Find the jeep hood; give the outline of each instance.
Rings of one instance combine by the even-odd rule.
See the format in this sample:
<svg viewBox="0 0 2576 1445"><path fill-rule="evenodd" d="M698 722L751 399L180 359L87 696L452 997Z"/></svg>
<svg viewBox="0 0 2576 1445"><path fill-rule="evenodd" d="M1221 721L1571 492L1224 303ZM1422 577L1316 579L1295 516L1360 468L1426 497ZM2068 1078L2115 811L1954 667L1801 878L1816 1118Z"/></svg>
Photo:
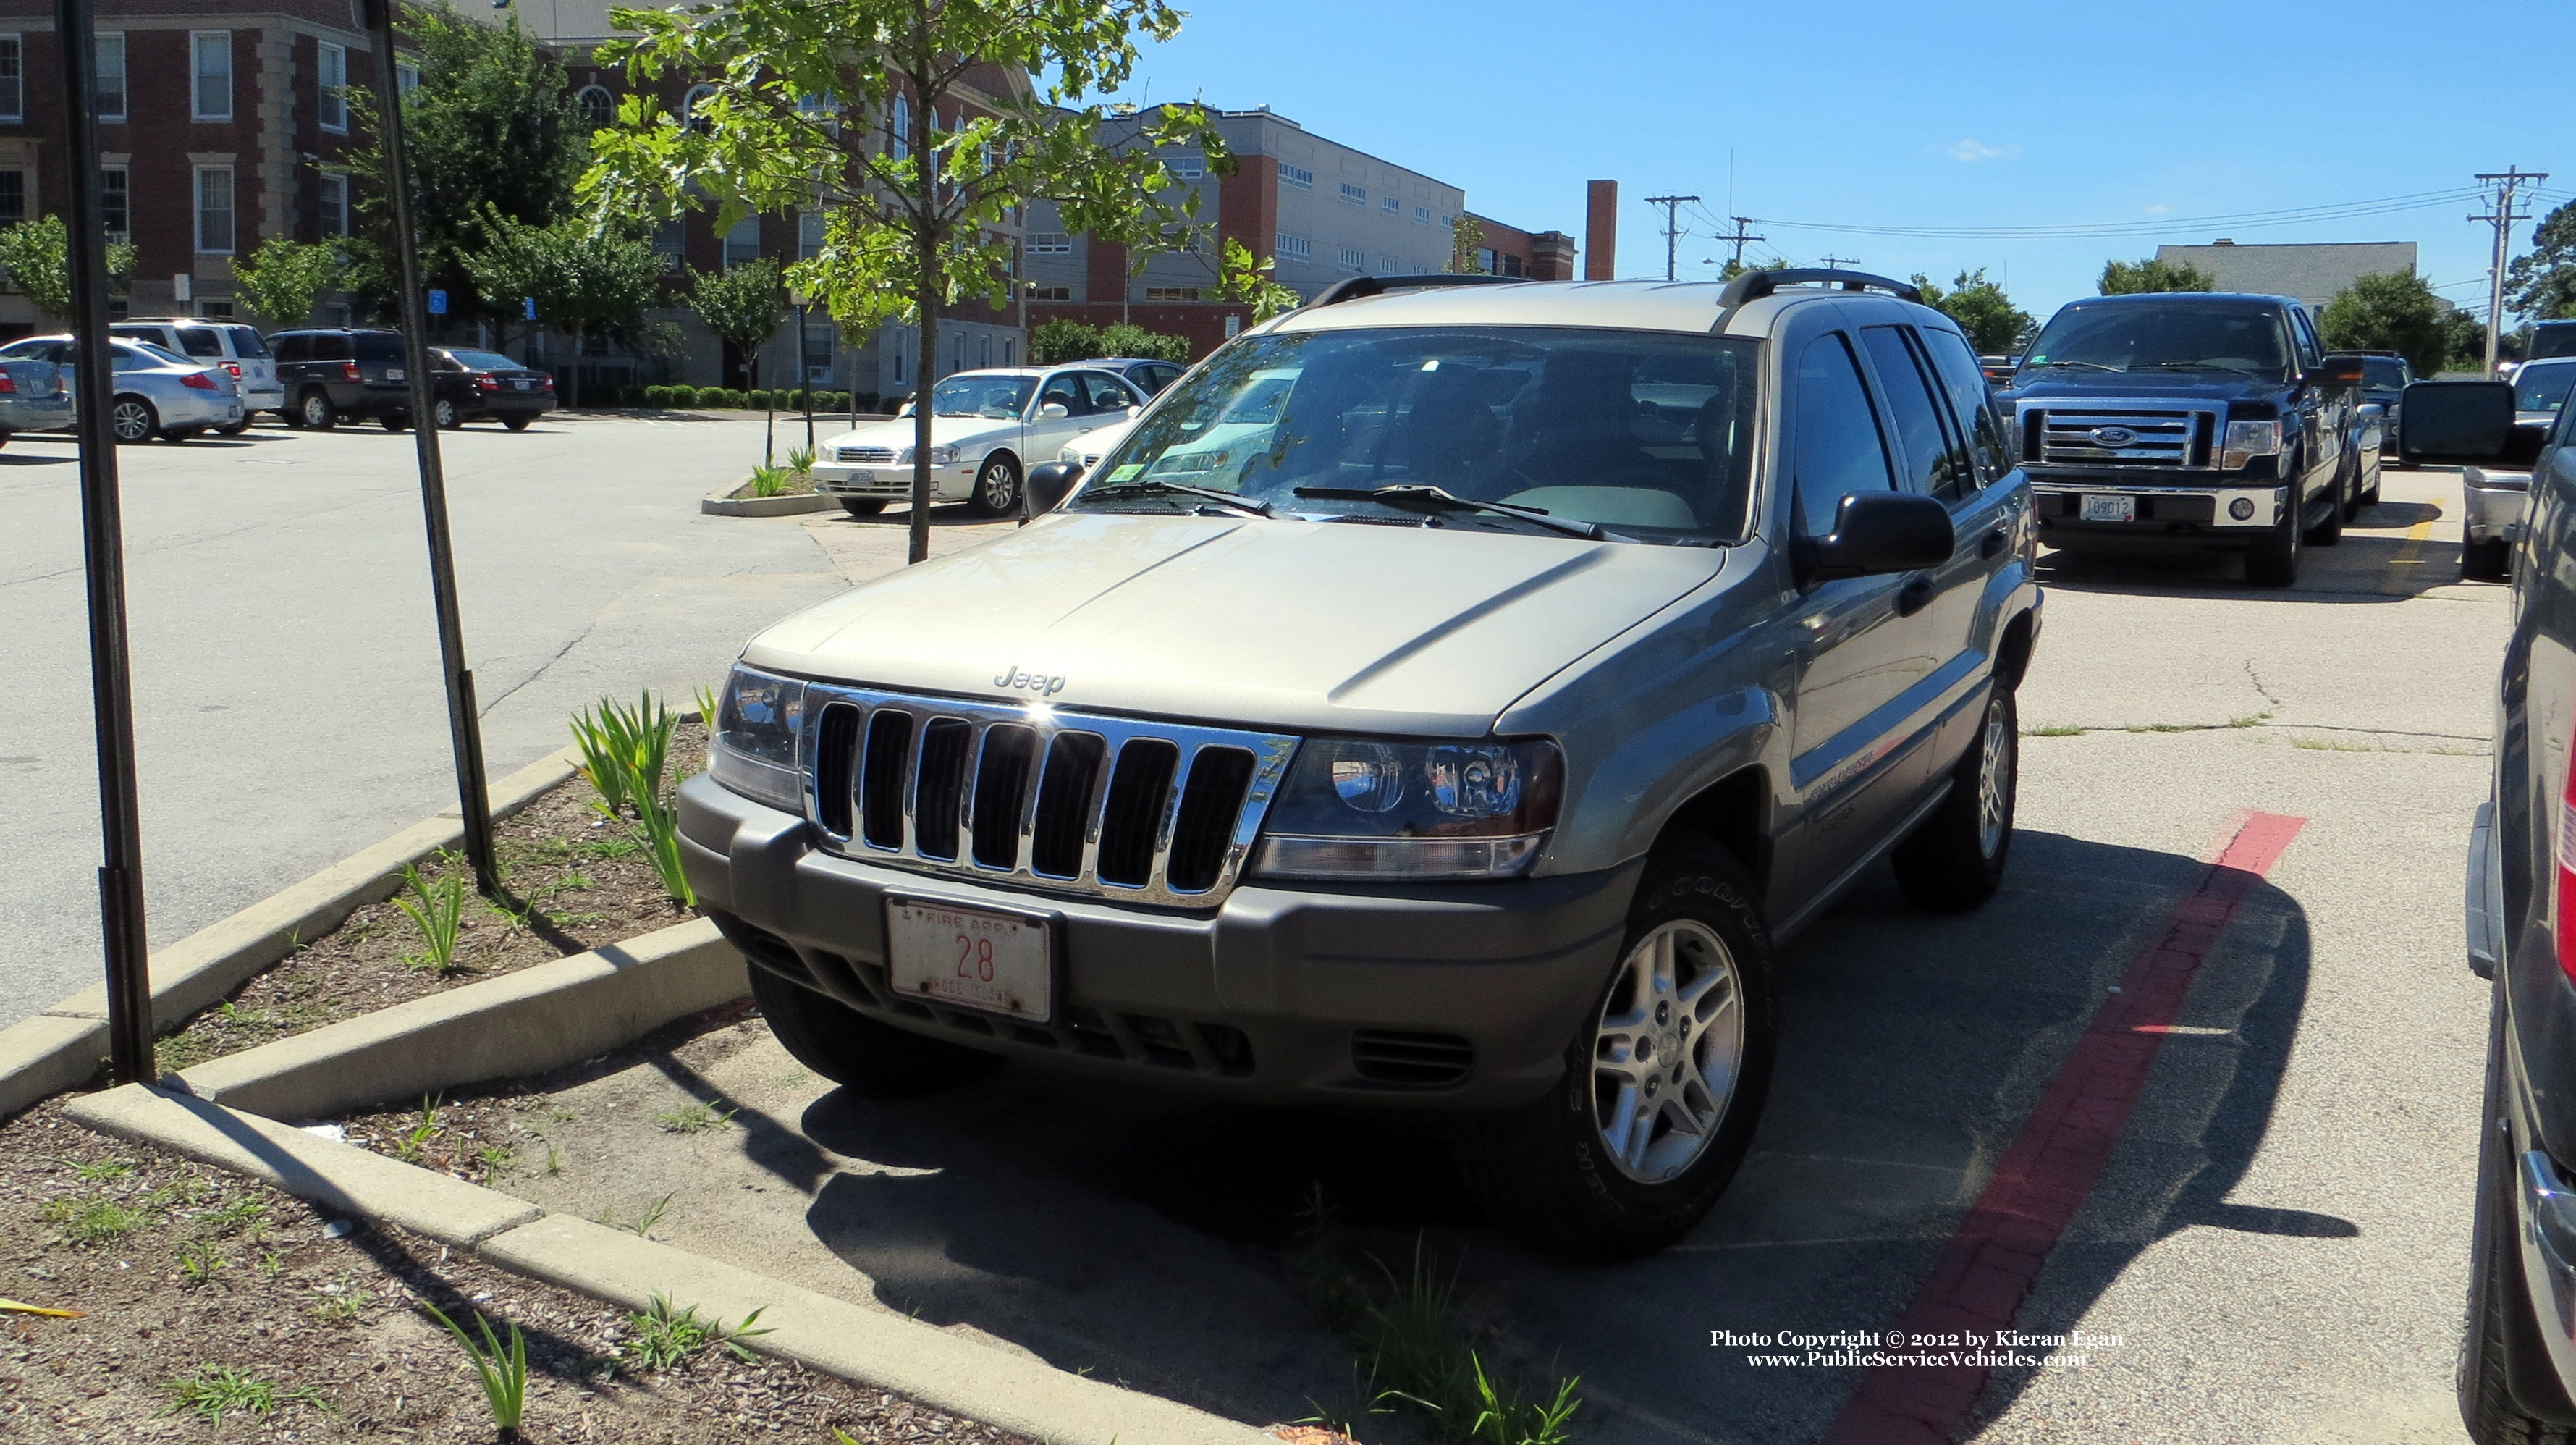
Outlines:
<svg viewBox="0 0 2576 1445"><path fill-rule="evenodd" d="M749 664L787 673L909 691L1026 700L1047 692L1053 705L1298 730L1333 729L1455 736L1481 736L1510 703L1587 652L1719 574L1730 550L1359 523L1082 513L1052 515L994 542L896 572L766 629L744 652Z"/></svg>

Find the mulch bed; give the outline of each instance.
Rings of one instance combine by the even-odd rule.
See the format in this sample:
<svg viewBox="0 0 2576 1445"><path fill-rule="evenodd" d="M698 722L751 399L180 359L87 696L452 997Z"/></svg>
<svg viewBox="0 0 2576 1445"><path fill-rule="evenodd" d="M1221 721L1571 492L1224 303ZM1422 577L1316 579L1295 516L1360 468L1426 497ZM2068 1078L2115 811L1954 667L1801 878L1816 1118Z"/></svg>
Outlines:
<svg viewBox="0 0 2576 1445"><path fill-rule="evenodd" d="M388 1225L352 1225L269 1188L150 1149L96 1136L62 1119L55 1100L0 1125L0 1297L86 1312L76 1320L0 1312L0 1438L13 1442L494 1440L496 1435L464 1352L419 1306L432 1303L474 1333L471 1311L523 1330L530 1366L523 1439L535 1445L693 1445L760 1438L833 1445L835 1429L860 1442L1020 1445L1017 1437L786 1362L704 1347L665 1368L644 1371L630 1354L640 1332L624 1311L504 1272ZM235 1401L265 1392L270 1408L183 1404L179 1382L232 1370Z"/></svg>
<svg viewBox="0 0 2576 1445"><path fill-rule="evenodd" d="M429 994L623 940L695 917L667 896L631 819L610 820L597 810L597 791L578 775L495 826L496 850L514 913L472 892L470 873L461 855L443 855L419 866L420 877L433 887L450 873L466 876L465 915L453 965L445 971L427 966L421 933L393 900L360 907L344 923L247 982L158 1044L156 1065L165 1073ZM705 731L692 720L675 729L668 776L694 771L705 750Z"/></svg>

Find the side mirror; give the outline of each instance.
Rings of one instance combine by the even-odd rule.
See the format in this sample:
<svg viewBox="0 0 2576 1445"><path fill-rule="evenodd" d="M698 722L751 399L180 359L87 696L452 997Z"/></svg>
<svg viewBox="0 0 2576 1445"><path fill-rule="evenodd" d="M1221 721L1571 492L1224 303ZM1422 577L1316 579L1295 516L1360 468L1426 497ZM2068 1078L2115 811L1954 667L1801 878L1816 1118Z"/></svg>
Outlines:
<svg viewBox="0 0 2576 1445"><path fill-rule="evenodd" d="M1070 415L1069 407L1061 403L1050 402L1041 406L1036 416L1041 421L1064 419Z"/></svg>
<svg viewBox="0 0 2576 1445"><path fill-rule="evenodd" d="M1032 513L1042 513L1055 509L1080 482L1085 470L1079 463L1054 462L1040 465L1030 470L1026 480L1028 499Z"/></svg>
<svg viewBox="0 0 2576 1445"><path fill-rule="evenodd" d="M2403 392L2399 429L2400 453L2406 464L2501 464L2513 442L2515 407L2514 388L2508 383L2477 381L2411 383Z"/></svg>
<svg viewBox="0 0 2576 1445"><path fill-rule="evenodd" d="M2301 379L2304 386L2324 388L2358 387L2363 384L2365 376L2364 361L2359 355L2337 353L2324 356L2318 366L2307 372Z"/></svg>
<svg viewBox="0 0 2576 1445"><path fill-rule="evenodd" d="M1911 493L1869 492L1842 497L1833 534L1807 543L1800 570L1804 581L1816 582L1929 569L1950 561L1957 543L1947 508L1936 498Z"/></svg>

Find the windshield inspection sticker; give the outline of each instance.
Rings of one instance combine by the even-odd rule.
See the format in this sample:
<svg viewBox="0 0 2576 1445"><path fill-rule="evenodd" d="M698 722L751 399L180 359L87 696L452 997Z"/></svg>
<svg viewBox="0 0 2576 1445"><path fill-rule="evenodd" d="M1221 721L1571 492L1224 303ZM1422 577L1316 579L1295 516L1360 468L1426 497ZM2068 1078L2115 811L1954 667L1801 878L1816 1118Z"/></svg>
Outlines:
<svg viewBox="0 0 2576 1445"><path fill-rule="evenodd" d="M1111 483L1122 482L1141 473L1144 469L1143 464L1125 464L1113 470L1106 480Z"/></svg>

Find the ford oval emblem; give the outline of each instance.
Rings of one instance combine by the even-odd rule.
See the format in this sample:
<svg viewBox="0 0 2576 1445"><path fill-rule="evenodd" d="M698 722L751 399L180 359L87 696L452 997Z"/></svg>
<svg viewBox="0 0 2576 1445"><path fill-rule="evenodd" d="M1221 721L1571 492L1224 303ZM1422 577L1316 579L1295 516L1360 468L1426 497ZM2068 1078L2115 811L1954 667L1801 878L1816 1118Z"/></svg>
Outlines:
<svg viewBox="0 0 2576 1445"><path fill-rule="evenodd" d="M2092 439L2097 445L2112 448L2125 447L2136 440L2136 433L2127 427L2108 426L2094 429L2091 434Z"/></svg>

